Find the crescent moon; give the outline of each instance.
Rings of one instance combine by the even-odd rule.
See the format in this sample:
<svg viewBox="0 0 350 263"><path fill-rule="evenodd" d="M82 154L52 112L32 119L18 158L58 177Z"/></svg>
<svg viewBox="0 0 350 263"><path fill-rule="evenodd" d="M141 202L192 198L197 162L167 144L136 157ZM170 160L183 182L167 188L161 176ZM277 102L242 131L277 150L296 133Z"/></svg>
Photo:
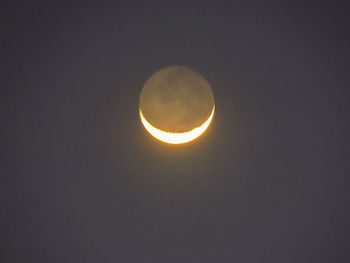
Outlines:
<svg viewBox="0 0 350 263"><path fill-rule="evenodd" d="M153 74L145 83L140 95L139 115L144 128L154 137L160 141L171 144L180 144L189 142L195 139L205 132L212 121L215 109L214 96L210 85L206 79L197 72L187 67L181 66L170 66L162 69Z"/></svg>
<svg viewBox="0 0 350 263"><path fill-rule="evenodd" d="M214 114L215 108L215 106L214 106L210 115L208 119L201 125L187 132L180 133L170 132L165 131L158 129L150 124L144 117L140 108L139 112L141 121L144 127L152 136L161 141L166 143L173 144L180 144L189 142L195 139L201 135L209 126L212 120Z"/></svg>

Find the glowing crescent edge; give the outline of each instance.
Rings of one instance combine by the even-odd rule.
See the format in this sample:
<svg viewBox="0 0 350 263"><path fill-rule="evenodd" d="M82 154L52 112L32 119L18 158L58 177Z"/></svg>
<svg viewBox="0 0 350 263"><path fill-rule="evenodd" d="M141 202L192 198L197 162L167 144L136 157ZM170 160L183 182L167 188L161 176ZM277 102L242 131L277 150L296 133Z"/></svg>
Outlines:
<svg viewBox="0 0 350 263"><path fill-rule="evenodd" d="M202 125L191 130L187 132L179 133L177 133L167 132L154 127L145 119L142 113L141 109L139 109L139 113L141 121L146 130L154 137L159 140L166 143L173 144L180 144L192 141L198 137L207 129L210 124L214 114L215 106L214 106L212 111L209 117Z"/></svg>

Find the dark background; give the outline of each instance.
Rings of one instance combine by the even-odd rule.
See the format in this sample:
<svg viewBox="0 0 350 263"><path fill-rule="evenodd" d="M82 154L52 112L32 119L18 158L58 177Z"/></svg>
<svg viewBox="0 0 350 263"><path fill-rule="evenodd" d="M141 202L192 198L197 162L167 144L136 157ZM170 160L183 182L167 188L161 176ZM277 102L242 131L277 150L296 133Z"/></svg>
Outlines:
<svg viewBox="0 0 350 263"><path fill-rule="evenodd" d="M303 1L239 1L229 4L201 1L193 3L143 1L124 3L117 1L89 3L82 1L74 4L67 1L12 1L1 4L1 35L0 64L2 152L0 206L0 262L269 262L350 262L349 141L349 5L340 1L319 2ZM193 143L175 146L160 143L145 132L138 119L138 101L141 88L150 75L161 68L169 65L186 65L200 72L212 85L216 102L216 114L208 131Z"/></svg>

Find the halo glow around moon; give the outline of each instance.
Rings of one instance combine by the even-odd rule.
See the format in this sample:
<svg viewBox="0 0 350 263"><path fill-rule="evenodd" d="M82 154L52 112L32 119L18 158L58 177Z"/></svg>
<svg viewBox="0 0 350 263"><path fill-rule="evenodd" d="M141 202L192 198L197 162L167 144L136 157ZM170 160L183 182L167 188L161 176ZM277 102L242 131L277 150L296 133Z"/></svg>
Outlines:
<svg viewBox="0 0 350 263"><path fill-rule="evenodd" d="M148 79L143 88L140 97L139 115L144 128L155 138L163 142L171 144L180 144L192 141L205 132L213 119L215 108L213 93L209 84L200 74L189 68L181 66L173 66L164 68L156 72Z"/></svg>

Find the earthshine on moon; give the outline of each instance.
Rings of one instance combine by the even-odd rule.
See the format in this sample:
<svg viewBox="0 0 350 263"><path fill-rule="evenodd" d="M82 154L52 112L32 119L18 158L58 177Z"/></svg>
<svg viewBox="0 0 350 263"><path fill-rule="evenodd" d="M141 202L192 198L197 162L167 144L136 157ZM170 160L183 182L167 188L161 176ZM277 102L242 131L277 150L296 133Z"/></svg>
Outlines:
<svg viewBox="0 0 350 263"><path fill-rule="evenodd" d="M209 126L213 118L215 107L213 92L207 80L195 71L187 67L181 66L170 66L162 69L153 74L146 82L141 92L140 98L139 113L141 121L146 130L154 137L163 142L173 144L179 144L189 142L200 136Z"/></svg>

